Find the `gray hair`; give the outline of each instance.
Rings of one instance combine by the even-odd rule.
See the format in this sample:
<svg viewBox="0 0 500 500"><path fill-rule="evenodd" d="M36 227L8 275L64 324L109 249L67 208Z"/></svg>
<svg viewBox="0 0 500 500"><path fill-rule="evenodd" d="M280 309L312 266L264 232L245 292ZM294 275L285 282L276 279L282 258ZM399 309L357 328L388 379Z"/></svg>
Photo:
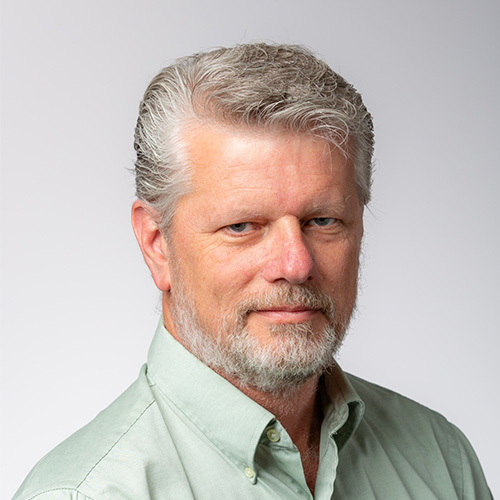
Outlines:
<svg viewBox="0 0 500 500"><path fill-rule="evenodd" d="M150 205L159 217L159 224L163 232L167 230L179 199L189 188L189 174L182 133L189 124L197 121L222 123L230 126L307 133L323 138L342 150L346 156L353 159L360 202L366 205L370 199L372 160L374 141L372 119L356 89L304 47L293 45L273 45L257 43L223 48L182 58L160 71L147 88L140 106L134 145L138 157L135 164L137 197Z"/></svg>

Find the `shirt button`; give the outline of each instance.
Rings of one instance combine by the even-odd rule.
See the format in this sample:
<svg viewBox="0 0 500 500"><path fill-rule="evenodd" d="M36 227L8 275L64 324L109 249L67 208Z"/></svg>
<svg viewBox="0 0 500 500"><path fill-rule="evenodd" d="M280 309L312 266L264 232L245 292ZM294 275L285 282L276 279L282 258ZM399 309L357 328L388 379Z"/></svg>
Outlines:
<svg viewBox="0 0 500 500"><path fill-rule="evenodd" d="M255 477L255 473L253 469L249 467L246 467L245 470L245 474L247 478L252 479Z"/></svg>
<svg viewBox="0 0 500 500"><path fill-rule="evenodd" d="M267 436L270 441L274 443L280 441L280 434L276 429L272 428L267 431Z"/></svg>

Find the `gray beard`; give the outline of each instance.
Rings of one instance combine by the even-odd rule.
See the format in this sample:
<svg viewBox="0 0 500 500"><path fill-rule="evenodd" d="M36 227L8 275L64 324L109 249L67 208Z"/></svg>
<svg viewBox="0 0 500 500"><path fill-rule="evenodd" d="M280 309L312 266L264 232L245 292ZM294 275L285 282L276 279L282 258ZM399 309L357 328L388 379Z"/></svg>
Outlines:
<svg viewBox="0 0 500 500"><path fill-rule="evenodd" d="M252 387L266 393L285 394L293 391L313 376L321 374L335 363L334 358L342 343L350 318L338 318L331 298L315 288L303 285L277 285L266 294L258 297L252 297L239 304L234 313L223 318L209 327L202 327L193 299L180 284L182 279L176 279L175 293L172 289L172 315L180 342L195 356L218 373L229 378L236 378L242 387ZM278 324L269 326L269 334L279 340L263 346L256 337L249 332L246 325L248 316L252 311L274 306L299 306L322 310L328 324L319 332L313 332L310 323Z"/></svg>

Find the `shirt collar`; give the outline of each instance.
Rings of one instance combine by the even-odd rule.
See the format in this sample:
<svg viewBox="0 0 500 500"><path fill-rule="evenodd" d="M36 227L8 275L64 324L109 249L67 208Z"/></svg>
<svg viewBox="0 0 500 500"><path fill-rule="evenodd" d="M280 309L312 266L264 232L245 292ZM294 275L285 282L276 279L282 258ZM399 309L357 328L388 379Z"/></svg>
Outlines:
<svg viewBox="0 0 500 500"><path fill-rule="evenodd" d="M249 398L234 386L199 360L174 339L165 328L161 319L151 346L148 357L148 375L157 386L165 400L158 402L160 406L165 403L179 411L186 417L216 446L239 467L254 466L254 455L261 436L265 429L274 419L273 415Z"/></svg>
<svg viewBox="0 0 500 500"><path fill-rule="evenodd" d="M354 433L359 425L363 417L365 407L364 403L358 395L348 378L337 363L325 374L324 381L324 425L328 426L329 432L334 438L340 452Z"/></svg>
<svg viewBox="0 0 500 500"><path fill-rule="evenodd" d="M161 394L163 401L158 401L160 408L166 404L187 418L216 446L239 467L254 466L255 452L262 434L275 419L274 415L263 408L195 357L170 335L163 325L163 318L161 318L148 355L148 376ZM333 436L340 451L344 447L362 419L364 405L340 367L336 364L325 376L323 395L324 421L329 435Z"/></svg>

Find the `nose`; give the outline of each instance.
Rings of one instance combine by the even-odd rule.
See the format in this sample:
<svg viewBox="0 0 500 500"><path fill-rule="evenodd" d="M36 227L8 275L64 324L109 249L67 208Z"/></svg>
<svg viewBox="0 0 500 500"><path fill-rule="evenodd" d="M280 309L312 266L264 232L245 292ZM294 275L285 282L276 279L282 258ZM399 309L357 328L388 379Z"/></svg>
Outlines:
<svg viewBox="0 0 500 500"><path fill-rule="evenodd" d="M305 282L310 279L314 268L314 260L305 240L299 220L294 218L277 222L277 227L273 228L273 235L269 242L267 261L264 270L264 276L267 281L272 283L281 280L285 280L292 284L300 284Z"/></svg>

